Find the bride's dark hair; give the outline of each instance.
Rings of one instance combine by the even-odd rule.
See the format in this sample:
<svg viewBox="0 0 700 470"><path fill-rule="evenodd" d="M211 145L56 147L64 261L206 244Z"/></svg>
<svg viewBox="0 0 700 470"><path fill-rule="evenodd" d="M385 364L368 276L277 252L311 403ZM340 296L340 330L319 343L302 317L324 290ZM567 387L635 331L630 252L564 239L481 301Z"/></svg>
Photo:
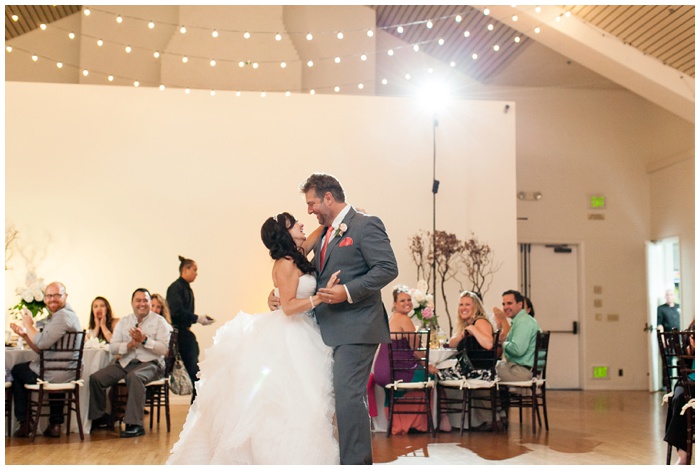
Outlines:
<svg viewBox="0 0 700 470"><path fill-rule="evenodd" d="M264 244L269 250L270 256L275 260L287 257L291 258L295 265L305 274L314 273L315 269L312 263L308 260L300 247L297 247L289 231L294 226L297 221L291 214L284 212L275 217L271 217L266 220L262 226L261 231L261 237Z"/></svg>

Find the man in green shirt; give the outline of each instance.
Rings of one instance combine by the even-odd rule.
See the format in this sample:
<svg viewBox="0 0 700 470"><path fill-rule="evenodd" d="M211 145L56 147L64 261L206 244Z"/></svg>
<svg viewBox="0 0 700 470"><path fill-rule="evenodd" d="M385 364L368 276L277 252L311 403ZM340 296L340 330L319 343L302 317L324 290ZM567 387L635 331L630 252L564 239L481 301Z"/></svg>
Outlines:
<svg viewBox="0 0 700 470"><path fill-rule="evenodd" d="M534 364L534 359L537 333L541 330L535 318L530 316L524 308L523 296L519 291L509 290L502 294L503 310L494 307L494 312L497 324L500 329L503 352L503 359L499 360L496 366L497 374L502 381L526 381L532 378L532 368ZM509 325L507 318L511 317L512 321Z"/></svg>

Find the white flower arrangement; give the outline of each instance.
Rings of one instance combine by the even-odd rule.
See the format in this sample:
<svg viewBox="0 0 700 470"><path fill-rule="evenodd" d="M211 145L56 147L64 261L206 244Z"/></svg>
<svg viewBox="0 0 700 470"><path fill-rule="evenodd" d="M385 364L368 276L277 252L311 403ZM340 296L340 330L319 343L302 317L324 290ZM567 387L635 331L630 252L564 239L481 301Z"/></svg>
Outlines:
<svg viewBox="0 0 700 470"><path fill-rule="evenodd" d="M20 297L19 303L10 309L10 313L17 319L20 319L24 313L30 313L35 320L39 320L45 318L48 314L44 300L44 294L46 286L43 278L38 278L35 273L30 271L27 274L25 287L17 287L16 292Z"/></svg>

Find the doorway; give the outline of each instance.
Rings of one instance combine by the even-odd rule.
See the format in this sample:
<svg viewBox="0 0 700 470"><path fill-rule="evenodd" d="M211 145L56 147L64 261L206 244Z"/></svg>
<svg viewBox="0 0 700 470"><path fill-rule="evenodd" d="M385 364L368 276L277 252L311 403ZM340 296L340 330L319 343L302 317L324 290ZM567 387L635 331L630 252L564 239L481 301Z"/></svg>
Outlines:
<svg viewBox="0 0 700 470"><path fill-rule="evenodd" d="M657 318L657 307L665 302L665 292L669 289L673 289L677 303L680 298L680 262L678 237L671 237L660 240L647 242L647 266L648 288L648 320L644 329L648 333L649 369L649 391L657 391L663 389L663 385L661 365L656 334Z"/></svg>
<svg viewBox="0 0 700 470"><path fill-rule="evenodd" d="M519 279L521 292L531 299L536 313L535 318L543 331L551 331L547 372L547 387L554 389L581 389L580 348L580 298L579 247L574 244L522 244L520 246L519 267Z"/></svg>

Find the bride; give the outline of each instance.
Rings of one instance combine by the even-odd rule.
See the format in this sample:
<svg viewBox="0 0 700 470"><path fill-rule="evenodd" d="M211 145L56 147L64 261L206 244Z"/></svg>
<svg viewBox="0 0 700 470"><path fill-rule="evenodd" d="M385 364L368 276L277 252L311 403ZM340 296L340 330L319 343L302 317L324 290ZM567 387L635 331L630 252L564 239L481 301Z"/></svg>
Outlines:
<svg viewBox="0 0 700 470"><path fill-rule="evenodd" d="M322 227L306 237L301 223L287 212L266 220L261 229L262 240L274 261L272 276L281 305L280 310L252 315L242 312L217 330L213 346L207 349L205 358L200 364L200 379L197 383L197 398L191 406L178 442L173 446L168 464L339 464L339 452L333 421L335 408L332 381L332 350L324 344L313 315L313 307L322 301L316 292L316 276L314 267L304 255L320 236ZM330 279L328 287L338 282L339 271Z"/></svg>

